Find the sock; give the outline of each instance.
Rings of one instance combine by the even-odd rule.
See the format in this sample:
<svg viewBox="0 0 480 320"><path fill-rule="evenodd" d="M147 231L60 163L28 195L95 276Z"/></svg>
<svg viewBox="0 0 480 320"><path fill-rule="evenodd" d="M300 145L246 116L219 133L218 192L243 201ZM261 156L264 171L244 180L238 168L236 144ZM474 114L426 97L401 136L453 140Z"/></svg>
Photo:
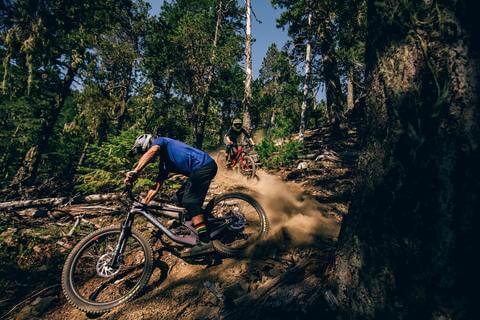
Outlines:
<svg viewBox="0 0 480 320"><path fill-rule="evenodd" d="M196 230L199 237L200 241L204 242L208 242L210 241L210 237L208 231L207 233L207 228L204 222L202 222L194 226L194 227Z"/></svg>

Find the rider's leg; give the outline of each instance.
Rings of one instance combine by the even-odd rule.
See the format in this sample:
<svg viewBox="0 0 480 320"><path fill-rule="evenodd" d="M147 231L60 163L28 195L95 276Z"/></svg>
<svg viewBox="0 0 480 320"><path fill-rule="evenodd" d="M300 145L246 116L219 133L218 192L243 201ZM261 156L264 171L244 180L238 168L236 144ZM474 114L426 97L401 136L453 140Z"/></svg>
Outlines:
<svg viewBox="0 0 480 320"><path fill-rule="evenodd" d="M233 158L232 155L233 146L231 145L227 145L226 148L227 161L227 165L230 166L232 158Z"/></svg>
<svg viewBox="0 0 480 320"><path fill-rule="evenodd" d="M211 182L215 176L217 171L217 166L215 162L210 162L203 167L193 172L190 176L186 183L185 192L183 196L182 203L187 210L188 215L192 218L192 222L197 231L201 242L205 244L210 242L210 239L207 225L205 223L205 218L202 211L202 206L208 191Z"/></svg>
<svg viewBox="0 0 480 320"><path fill-rule="evenodd" d="M235 157L236 152L236 148L235 145L230 145L229 144L227 153L228 155L227 166L230 167L231 167L233 160Z"/></svg>

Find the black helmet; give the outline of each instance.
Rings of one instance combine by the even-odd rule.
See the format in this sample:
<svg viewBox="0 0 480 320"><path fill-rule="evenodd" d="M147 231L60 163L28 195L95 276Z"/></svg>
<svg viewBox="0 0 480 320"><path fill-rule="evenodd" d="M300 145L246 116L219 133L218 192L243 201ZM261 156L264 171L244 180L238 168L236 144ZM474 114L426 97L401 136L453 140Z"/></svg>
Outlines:
<svg viewBox="0 0 480 320"><path fill-rule="evenodd" d="M133 146L131 149L131 154L142 154L146 152L151 146L152 144L153 136L150 134L144 134L137 137Z"/></svg>
<svg viewBox="0 0 480 320"><path fill-rule="evenodd" d="M235 118L232 123L232 129L238 132L241 131L242 127L243 127L243 123L241 119L239 118Z"/></svg>

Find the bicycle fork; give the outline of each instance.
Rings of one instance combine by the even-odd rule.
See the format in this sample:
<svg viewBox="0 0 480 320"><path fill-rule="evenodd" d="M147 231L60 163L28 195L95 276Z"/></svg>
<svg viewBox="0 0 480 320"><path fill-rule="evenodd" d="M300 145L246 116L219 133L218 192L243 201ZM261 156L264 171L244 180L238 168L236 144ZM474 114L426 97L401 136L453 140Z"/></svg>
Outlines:
<svg viewBox="0 0 480 320"><path fill-rule="evenodd" d="M111 268L115 268L118 266L120 258L122 255L125 249L125 245L128 238L131 234L131 230L134 220L134 215L132 211L129 211L125 220L122 224L122 227L118 242L114 251L114 254L112 260L111 260L109 265Z"/></svg>

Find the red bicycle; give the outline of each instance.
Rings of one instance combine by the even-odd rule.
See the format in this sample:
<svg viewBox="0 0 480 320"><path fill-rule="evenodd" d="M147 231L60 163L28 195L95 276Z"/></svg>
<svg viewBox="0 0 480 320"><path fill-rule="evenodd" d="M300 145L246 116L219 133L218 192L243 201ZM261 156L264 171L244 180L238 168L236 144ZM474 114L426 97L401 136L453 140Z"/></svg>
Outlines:
<svg viewBox="0 0 480 320"><path fill-rule="evenodd" d="M228 169L232 169L237 168L240 172L240 173L248 178L253 178L256 176L257 162L256 164L253 148L250 144L246 144L242 145L234 145L230 146L235 150L229 162L228 156L226 151L220 151L217 156L217 163L224 166Z"/></svg>

